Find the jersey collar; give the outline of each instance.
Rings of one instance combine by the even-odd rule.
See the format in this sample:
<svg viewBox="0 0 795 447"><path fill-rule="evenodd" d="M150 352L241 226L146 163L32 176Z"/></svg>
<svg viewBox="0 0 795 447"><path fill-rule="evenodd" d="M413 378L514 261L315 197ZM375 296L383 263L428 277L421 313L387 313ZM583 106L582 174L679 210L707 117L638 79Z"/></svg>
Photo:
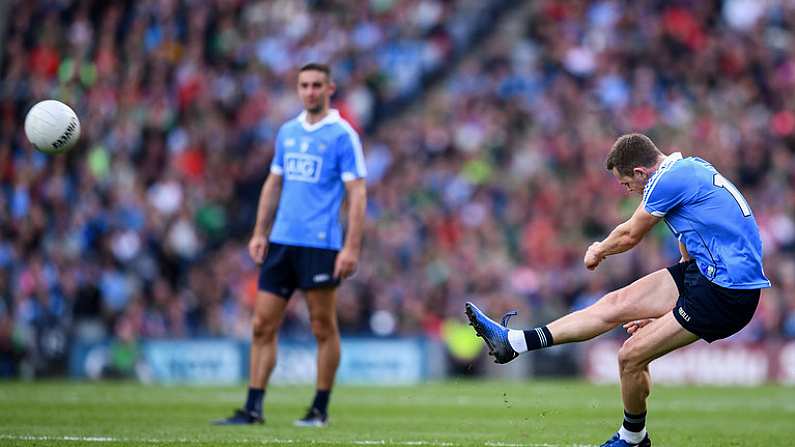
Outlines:
<svg viewBox="0 0 795 447"><path fill-rule="evenodd" d="M340 119L339 111L336 109L329 109L327 115L321 120L313 124L307 123L307 112L304 110L297 118L299 122L306 131L311 132L316 130L326 125L338 122Z"/></svg>
<svg viewBox="0 0 795 447"><path fill-rule="evenodd" d="M681 160L683 158L681 152L674 152L664 158L658 169L648 178L644 187L644 192L643 196L645 201L646 194L650 185L651 185L655 182L657 177L661 175L664 171L677 161Z"/></svg>
<svg viewBox="0 0 795 447"><path fill-rule="evenodd" d="M671 165L677 161L682 159L683 158L681 152L674 152L666 157L661 164L659 168L659 170L661 170L667 168Z"/></svg>

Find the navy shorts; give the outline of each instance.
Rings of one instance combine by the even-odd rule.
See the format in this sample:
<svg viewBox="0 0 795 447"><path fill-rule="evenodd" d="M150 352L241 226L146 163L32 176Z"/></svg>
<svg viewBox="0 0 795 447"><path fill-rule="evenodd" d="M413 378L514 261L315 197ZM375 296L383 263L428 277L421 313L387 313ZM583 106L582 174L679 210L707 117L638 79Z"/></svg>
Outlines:
<svg viewBox="0 0 795 447"><path fill-rule="evenodd" d="M333 277L336 258L338 251L336 250L270 243L266 257L260 269L258 284L259 290L271 292L288 300L296 289L306 290L311 289L337 286L341 282Z"/></svg>
<svg viewBox="0 0 795 447"><path fill-rule="evenodd" d="M747 325L752 318L758 305L760 294L760 289L729 289L714 284L701 274L695 262L691 261L677 264L668 268L678 288L679 298L673 310L673 315L684 328L701 338L710 343L733 335Z"/></svg>

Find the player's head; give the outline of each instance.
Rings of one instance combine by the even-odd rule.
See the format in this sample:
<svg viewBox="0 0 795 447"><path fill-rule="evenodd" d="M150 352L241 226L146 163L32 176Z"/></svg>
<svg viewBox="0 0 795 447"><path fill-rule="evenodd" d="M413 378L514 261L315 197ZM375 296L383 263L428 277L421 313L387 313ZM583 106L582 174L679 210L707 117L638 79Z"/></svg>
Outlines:
<svg viewBox="0 0 795 447"><path fill-rule="evenodd" d="M618 138L611 148L606 161L606 167L628 191L642 194L646 183L656 169L660 160L665 157L648 136L637 133L623 135Z"/></svg>
<svg viewBox="0 0 795 447"><path fill-rule="evenodd" d="M331 71L328 65L317 63L309 63L302 66L299 71L298 77L297 88L298 94L303 103L305 110L311 114L318 114L328 109L330 98L333 94L336 87L331 78Z"/></svg>

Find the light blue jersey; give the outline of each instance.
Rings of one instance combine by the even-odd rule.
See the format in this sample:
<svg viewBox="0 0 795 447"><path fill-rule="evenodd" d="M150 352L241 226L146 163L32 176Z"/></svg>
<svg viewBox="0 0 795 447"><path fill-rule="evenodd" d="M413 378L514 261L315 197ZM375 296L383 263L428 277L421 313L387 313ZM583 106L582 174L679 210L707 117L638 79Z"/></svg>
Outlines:
<svg viewBox="0 0 795 447"><path fill-rule="evenodd" d="M762 270L762 245L758 227L752 212L746 200L733 184L726 179L708 162L696 157L683 158L678 152L668 156L649 180L645 188L642 202L645 210L654 216L662 217L675 236L682 242L704 276L719 286L735 289L758 289L772 286Z"/></svg>
<svg viewBox="0 0 795 447"><path fill-rule="evenodd" d="M307 123L305 112L281 126L276 138L274 158L271 165L271 172L283 177L281 197L269 241L283 244L339 250L343 243L342 229L339 220L339 210L346 191L343 182L366 177L366 170L362 147L358 135L348 122L341 118L337 110L331 109L325 118L314 124Z"/></svg>

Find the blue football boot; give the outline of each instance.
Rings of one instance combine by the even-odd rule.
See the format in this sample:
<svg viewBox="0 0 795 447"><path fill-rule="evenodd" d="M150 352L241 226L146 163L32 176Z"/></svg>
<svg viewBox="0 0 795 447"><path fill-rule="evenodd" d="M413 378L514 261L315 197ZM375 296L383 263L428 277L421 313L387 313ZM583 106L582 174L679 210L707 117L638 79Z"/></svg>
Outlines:
<svg viewBox="0 0 795 447"><path fill-rule="evenodd" d="M235 410L233 415L227 418L213 421L213 425L242 425L263 424L264 422L262 415L256 412L242 408Z"/></svg>
<svg viewBox="0 0 795 447"><path fill-rule="evenodd" d="M651 447L651 442L648 435L647 433L644 438L641 442L637 444L633 444L626 441L620 438L618 433L615 433L610 439L599 447Z"/></svg>
<svg viewBox="0 0 795 447"><path fill-rule="evenodd" d="M504 315L502 319L502 324L499 324L488 317L473 304L467 301L466 306L466 314L470 322L479 337L483 338L489 348L489 355L495 356L495 363L503 364L509 362L518 356L517 352L513 350L508 340L508 329L506 326L511 317L517 315L516 311L509 312Z"/></svg>

